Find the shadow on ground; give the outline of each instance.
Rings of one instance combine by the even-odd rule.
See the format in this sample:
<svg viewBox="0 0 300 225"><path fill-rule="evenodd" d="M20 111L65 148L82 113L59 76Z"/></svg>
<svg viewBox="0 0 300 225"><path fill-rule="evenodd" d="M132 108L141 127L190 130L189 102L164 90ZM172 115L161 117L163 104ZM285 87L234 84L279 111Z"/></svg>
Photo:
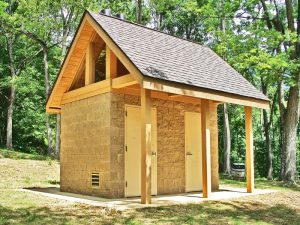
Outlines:
<svg viewBox="0 0 300 225"><path fill-rule="evenodd" d="M215 202L198 204L184 205L177 205L154 208L146 208L125 212L120 212L106 208L87 206L78 204L55 207L32 207L13 209L2 207L0 205L0 224L81 224L145 224L143 223L152 224L254 224L258 223L271 224L300 224L300 216L299 211L282 204L271 206L256 202L245 202L233 201Z"/></svg>
<svg viewBox="0 0 300 225"><path fill-rule="evenodd" d="M155 223L159 221L163 223L186 224L232 224L230 223L239 224L254 224L258 223L260 224L264 222L267 224L300 224L300 214L294 209L292 209L282 204L278 204L274 206L269 206L255 202L251 203L230 201L232 202L213 202L205 204L195 204L187 206L173 206L154 208L139 209L135 215L132 215L131 219L136 219L140 216L146 218L151 218L151 222Z"/></svg>
<svg viewBox="0 0 300 225"><path fill-rule="evenodd" d="M38 225L46 224L48 225L53 224L57 225L68 224L114 224L110 222L114 217L118 217L119 213L116 211L102 208L98 207L88 207L84 205L75 204L73 207L68 206L54 207L28 207L24 208L12 209L0 206L0 224L3 225L20 224L24 225L31 224L40 224Z"/></svg>

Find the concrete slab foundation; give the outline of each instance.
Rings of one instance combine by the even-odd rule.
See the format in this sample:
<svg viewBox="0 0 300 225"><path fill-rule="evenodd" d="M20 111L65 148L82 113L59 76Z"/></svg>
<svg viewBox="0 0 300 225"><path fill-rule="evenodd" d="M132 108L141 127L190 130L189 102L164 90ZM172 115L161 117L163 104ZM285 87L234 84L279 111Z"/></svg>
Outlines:
<svg viewBox="0 0 300 225"><path fill-rule="evenodd" d="M276 192L276 190L264 189L255 189L254 193L247 193L245 188L234 188L230 187L222 188L218 191L212 193L211 197L206 199L202 197L202 193L197 192L193 193L188 193L169 195L164 195L152 196L152 204L148 205L144 205L140 203L140 197L129 198L113 199L102 198L70 193L64 192L60 192L59 188L52 187L48 188L41 188L21 189L21 190L54 198L68 201L69 202L80 203L89 205L93 206L106 207L113 208L117 210L125 210L142 208L147 207L156 207L173 205L184 204L194 204L209 201L224 200L255 195L266 194Z"/></svg>

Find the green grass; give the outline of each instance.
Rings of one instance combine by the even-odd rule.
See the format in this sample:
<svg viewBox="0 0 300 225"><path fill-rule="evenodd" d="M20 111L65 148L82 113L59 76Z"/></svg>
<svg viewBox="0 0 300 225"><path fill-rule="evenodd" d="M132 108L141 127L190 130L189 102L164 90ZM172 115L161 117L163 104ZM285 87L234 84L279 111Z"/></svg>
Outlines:
<svg viewBox="0 0 300 225"><path fill-rule="evenodd" d="M51 160L51 158L50 157L36 154L31 154L15 151L14 150L2 149L0 147L0 158L4 158L19 159L23 159L40 160Z"/></svg>
<svg viewBox="0 0 300 225"><path fill-rule="evenodd" d="M33 187L48 187L52 186L59 187L59 162L52 160L45 160L21 159L19 157L0 158L0 225L17 224L45 224L49 225L53 224L58 225L67 224L71 225L80 224L130 224L134 225L143 224L249 224L258 224L262 225L271 224L300 224L300 193L297 189L286 187L277 181L271 182L261 179L257 180L256 185L260 188L274 188L279 190L278 192L264 195L250 196L232 200L207 202L198 204L178 205L150 208L146 208L122 212L111 209L96 207L73 203L23 191L22 188ZM222 185L239 186L245 186L244 181L237 181L226 179L221 179Z"/></svg>
<svg viewBox="0 0 300 225"><path fill-rule="evenodd" d="M262 189L272 189L284 191L289 191L291 190L300 192L300 187L299 185L295 185L291 186L286 183L281 181L275 180L270 181L265 178L259 178L255 179L255 188ZM227 185L239 187L245 187L246 185L246 181L244 180L237 180L230 178L227 177L221 174L220 184L225 185Z"/></svg>

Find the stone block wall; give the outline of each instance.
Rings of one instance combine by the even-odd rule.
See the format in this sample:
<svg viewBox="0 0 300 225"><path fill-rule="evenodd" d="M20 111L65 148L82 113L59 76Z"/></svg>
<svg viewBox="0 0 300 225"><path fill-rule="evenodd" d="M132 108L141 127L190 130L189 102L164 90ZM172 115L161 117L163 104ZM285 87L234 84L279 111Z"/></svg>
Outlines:
<svg viewBox="0 0 300 225"><path fill-rule="evenodd" d="M140 97L112 92L103 94L67 104L62 107L61 138L61 191L77 193L114 198L124 197L125 189L125 152L124 148L125 144L125 105L140 105ZM158 194L182 193L185 192L185 129L184 118L185 112L200 112L202 106L189 103L184 103L159 99L152 99L152 104L157 110L157 176ZM216 140L211 140L215 143L211 150L212 178L212 186L213 190L218 190L218 152ZM91 183L91 173L98 172L100 175L100 189L92 188ZM211 119L212 123L212 136L217 134L218 129L216 124L217 116L215 106Z"/></svg>
<svg viewBox="0 0 300 225"><path fill-rule="evenodd" d="M173 101L169 101L160 99L152 99L152 104L157 110L157 175L158 179L157 183L158 187L158 194L182 193L185 192L185 129L184 118L185 112L201 112L201 106L189 103L185 103ZM125 122L125 105L140 105L140 97L116 93L112 93L111 100L111 149L112 159L114 162L111 169L112 181L115 185L113 188L116 196L122 197L124 194L125 170L124 169ZM212 156L212 186L215 191L218 187L218 154L217 143L212 149L211 158ZM217 121L216 107L212 116L212 124ZM212 130L213 134L211 135L217 135L217 124L215 124Z"/></svg>
<svg viewBox="0 0 300 225"><path fill-rule="evenodd" d="M111 168L110 149L110 93L103 94L63 105L62 109L61 126L61 151L60 155L61 165L61 180L60 178L61 191L85 194L99 196L112 197L110 177L111 179L110 166ZM100 188L93 188L91 184L91 175L94 171L100 174Z"/></svg>

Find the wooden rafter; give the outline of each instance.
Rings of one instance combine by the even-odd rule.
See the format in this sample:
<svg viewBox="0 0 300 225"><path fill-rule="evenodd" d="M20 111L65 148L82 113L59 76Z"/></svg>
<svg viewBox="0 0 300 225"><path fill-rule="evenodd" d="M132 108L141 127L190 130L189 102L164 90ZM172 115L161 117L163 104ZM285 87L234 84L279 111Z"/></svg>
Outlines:
<svg viewBox="0 0 300 225"><path fill-rule="evenodd" d="M120 77L112 79L112 88L117 89L123 88L129 86L136 84L137 84L137 82L133 77L131 74L127 74L129 75L124 75Z"/></svg>

